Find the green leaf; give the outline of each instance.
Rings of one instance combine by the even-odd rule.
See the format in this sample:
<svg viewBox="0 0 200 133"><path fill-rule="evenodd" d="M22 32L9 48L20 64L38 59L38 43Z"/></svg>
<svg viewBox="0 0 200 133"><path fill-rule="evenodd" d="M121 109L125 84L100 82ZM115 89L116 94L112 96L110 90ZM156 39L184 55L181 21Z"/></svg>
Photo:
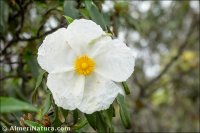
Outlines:
<svg viewBox="0 0 200 133"><path fill-rule="evenodd" d="M73 22L73 19L71 17L63 15L67 21L68 23L69 24Z"/></svg>
<svg viewBox="0 0 200 133"><path fill-rule="evenodd" d="M79 121L78 122L78 123L73 126L74 130L78 131L80 129L87 125L88 123L87 119L85 117L83 118Z"/></svg>
<svg viewBox="0 0 200 133"><path fill-rule="evenodd" d="M120 109L119 107L119 111L121 119L121 120L125 128L130 129L131 127L131 121L130 117L131 118L129 110L128 112L128 107L126 103L125 102L124 96L120 94L117 96L117 101L119 105Z"/></svg>
<svg viewBox="0 0 200 133"><path fill-rule="evenodd" d="M95 131L96 129L96 113L92 113L94 114L85 114L85 118L86 117L88 122L92 127Z"/></svg>
<svg viewBox="0 0 200 133"><path fill-rule="evenodd" d="M111 127L109 120L109 117L104 114L104 116L102 112L96 112L92 114L85 114L85 116L87 119L87 120L92 127L92 128L98 132L107 132L112 131L112 129L108 127ZM104 119L107 118L107 120Z"/></svg>
<svg viewBox="0 0 200 133"><path fill-rule="evenodd" d="M122 82L123 87L126 94L127 95L131 94L130 93L130 90L126 82Z"/></svg>
<svg viewBox="0 0 200 133"><path fill-rule="evenodd" d="M35 79L38 77L39 73L38 69L39 67L37 61L32 52L33 51L29 51L28 49L28 51L25 55L25 59L30 69L31 73ZM31 46L30 48L32 48Z"/></svg>
<svg viewBox="0 0 200 133"><path fill-rule="evenodd" d="M33 127L36 128L36 130L38 133L48 133L49 131L44 131L44 130L42 130L43 129L45 128L42 124L35 122L27 120L24 121L26 125L28 125L29 127ZM37 129L38 129L38 130ZM41 129L41 130L40 130Z"/></svg>
<svg viewBox="0 0 200 133"><path fill-rule="evenodd" d="M74 19L79 17L80 16L79 11L80 10L76 9L77 3L76 1L69 0L65 0L64 5L64 13L65 15L70 17Z"/></svg>
<svg viewBox="0 0 200 133"><path fill-rule="evenodd" d="M6 1L4 0L0 0L0 33L3 33L4 34L8 26L8 23L7 23L9 15L9 7Z"/></svg>
<svg viewBox="0 0 200 133"><path fill-rule="evenodd" d="M97 128L97 132L108 132L109 130L106 124L105 120L100 112L96 112L96 120Z"/></svg>
<svg viewBox="0 0 200 133"><path fill-rule="evenodd" d="M1 102L0 107L1 107L0 109L1 113L8 113L20 111L30 111L37 112L37 108L36 108L30 104L23 101L21 101L17 99L10 97L0 97L0 104Z"/></svg>
<svg viewBox="0 0 200 133"><path fill-rule="evenodd" d="M60 118L64 115L60 113L62 113L60 108L58 107L56 106L58 105L54 105L55 107L54 111L54 115L53 126L56 127L60 126L62 123L60 120L64 119L62 118ZM62 115L62 116L61 117L61 115Z"/></svg>
<svg viewBox="0 0 200 133"><path fill-rule="evenodd" d="M113 113L113 109L111 106L110 108L101 112L101 114L103 118L104 121L108 127L107 128L108 131L110 132L114 132L114 127L113 129L112 122Z"/></svg>
<svg viewBox="0 0 200 133"><path fill-rule="evenodd" d="M92 20L98 24L99 24L105 31L106 27L103 16L100 12L96 5L90 0L85 0L84 2L87 10L88 10L90 16Z"/></svg>
<svg viewBox="0 0 200 133"><path fill-rule="evenodd" d="M51 93L48 93L44 102L43 113L44 116L47 112L48 113L49 110L51 106Z"/></svg>
<svg viewBox="0 0 200 133"><path fill-rule="evenodd" d="M74 123L75 125L78 121L78 110L76 108L73 112L73 117Z"/></svg>
<svg viewBox="0 0 200 133"><path fill-rule="evenodd" d="M44 75L46 72L44 71L42 71L39 75L37 79L35 88L32 94L32 102L33 104L36 100L36 98L37 92L39 87L42 82Z"/></svg>

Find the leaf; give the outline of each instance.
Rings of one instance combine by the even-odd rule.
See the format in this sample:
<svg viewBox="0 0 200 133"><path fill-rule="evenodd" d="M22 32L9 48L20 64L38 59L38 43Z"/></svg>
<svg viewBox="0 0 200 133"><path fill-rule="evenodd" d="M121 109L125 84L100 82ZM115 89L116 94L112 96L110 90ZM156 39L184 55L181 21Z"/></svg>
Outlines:
<svg viewBox="0 0 200 133"><path fill-rule="evenodd" d="M84 2L87 10L88 10L90 16L92 20L98 24L99 24L105 31L106 27L103 16L99 11L99 10L94 3L90 0L85 0Z"/></svg>
<svg viewBox="0 0 200 133"><path fill-rule="evenodd" d="M122 82L123 87L126 95L129 95L130 94L130 90L126 82Z"/></svg>
<svg viewBox="0 0 200 133"><path fill-rule="evenodd" d="M0 106L1 104L0 108L1 107L0 109L1 113L8 113L20 111L30 111L37 112L37 108L36 108L30 104L23 101L21 101L17 99L10 97L0 97L0 104L1 102Z"/></svg>
<svg viewBox="0 0 200 133"><path fill-rule="evenodd" d="M97 132L108 132L109 130L107 127L105 120L100 112L96 112L96 122L97 128Z"/></svg>
<svg viewBox="0 0 200 133"><path fill-rule="evenodd" d="M87 120L92 127L92 128L98 132L108 132L109 130L112 131L112 129L108 127L110 127L112 126L108 124L111 122L107 122L110 120L109 119L105 120L105 116L103 116L102 112L96 112L92 114L85 114L85 116L87 119ZM107 115L106 117L108 118Z"/></svg>
<svg viewBox="0 0 200 133"><path fill-rule="evenodd" d="M88 122L92 127L95 131L96 129L96 113L92 113L94 114L85 114L85 118L86 117Z"/></svg>
<svg viewBox="0 0 200 133"><path fill-rule="evenodd" d="M58 115L58 119L59 117L60 122L64 123L65 122L65 118L61 109L61 107L58 107L58 113L57 111Z"/></svg>
<svg viewBox="0 0 200 133"><path fill-rule="evenodd" d="M44 71L42 71L39 75L37 79L35 88L32 94L32 102L33 104L36 100L36 98L37 92L39 87L42 82L43 77L46 72Z"/></svg>
<svg viewBox="0 0 200 133"><path fill-rule="evenodd" d="M127 104L125 102L124 96L120 94L117 96L117 101L119 105L120 109L119 107L119 111L121 119L121 120L125 128L130 129L131 127L131 121L130 116L131 118L130 113L128 110Z"/></svg>
<svg viewBox="0 0 200 133"><path fill-rule="evenodd" d="M44 116L47 112L48 113L49 110L51 106L51 93L48 93L44 102L43 113Z"/></svg>
<svg viewBox="0 0 200 133"><path fill-rule="evenodd" d="M76 108L73 112L73 117L74 123L75 125L78 121L78 110Z"/></svg>
<svg viewBox="0 0 200 133"><path fill-rule="evenodd" d="M36 58L33 56L32 51L28 51L25 55L25 59L30 69L31 73L35 79L38 77L39 73L38 68L39 68Z"/></svg>
<svg viewBox="0 0 200 133"><path fill-rule="evenodd" d="M104 121L108 127L107 128L108 131L110 132L114 132L114 127L113 129L112 122L113 113L113 109L112 106L111 108L112 104L109 109L102 111L101 114L102 116Z"/></svg>
<svg viewBox="0 0 200 133"><path fill-rule="evenodd" d="M7 23L9 15L9 7L6 1L4 0L0 0L0 33L3 33L4 34L8 26L8 23Z"/></svg>
<svg viewBox="0 0 200 133"><path fill-rule="evenodd" d="M42 124L35 122L27 120L23 121L26 122L24 123L30 127L34 127L34 130L36 127L36 131L39 133L47 133L50 131L43 131L41 130L45 128ZM38 129L38 130L37 131L37 129ZM39 129L40 129L40 130L39 131Z"/></svg>
<svg viewBox="0 0 200 133"><path fill-rule="evenodd" d="M76 1L69 0L65 0L64 5L64 14L67 16L71 17L73 19L77 18L81 15L79 15L79 10L76 9L77 3Z"/></svg>
<svg viewBox="0 0 200 133"><path fill-rule="evenodd" d="M63 120L63 118L60 118L64 115L60 113L62 112L61 111L59 107L56 106L58 105L54 105L55 107L54 111L54 115L53 126L56 127L60 126L62 123L60 120ZM62 116L61 117L61 115L62 115Z"/></svg>
<svg viewBox="0 0 200 133"><path fill-rule="evenodd" d="M68 23L69 24L73 22L73 19L71 17L63 15L67 21Z"/></svg>
<svg viewBox="0 0 200 133"><path fill-rule="evenodd" d="M87 125L88 123L87 119L85 117L83 118L79 121L78 122L78 123L73 126L74 130L78 131L80 129Z"/></svg>

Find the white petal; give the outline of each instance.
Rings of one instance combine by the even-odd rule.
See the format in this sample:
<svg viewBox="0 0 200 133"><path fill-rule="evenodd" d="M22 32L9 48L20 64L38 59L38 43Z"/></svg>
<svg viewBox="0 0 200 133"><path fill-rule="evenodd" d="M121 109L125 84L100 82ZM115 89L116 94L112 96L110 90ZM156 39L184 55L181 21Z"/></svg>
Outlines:
<svg viewBox="0 0 200 133"><path fill-rule="evenodd" d="M105 35L105 33L100 26L93 22L94 21L84 19L80 19L78 20L74 20L67 28L67 32L66 36L70 46L75 50L78 55L81 55L86 53L89 42L96 38L97 38L102 35Z"/></svg>
<svg viewBox="0 0 200 133"><path fill-rule="evenodd" d="M48 75L47 84L48 87L52 93L56 104L64 109L73 110L78 107L82 100L84 91L85 78L86 77L77 75L75 72L71 71L70 72L50 74Z"/></svg>
<svg viewBox="0 0 200 133"><path fill-rule="evenodd" d="M66 39L66 29L64 28L62 28L47 36L40 47L39 46L38 55L38 62L41 67L45 70L50 73L54 73L59 72L68 71L73 69L73 63L76 56L74 51L70 48Z"/></svg>
<svg viewBox="0 0 200 133"><path fill-rule="evenodd" d="M86 77L84 94L82 102L78 108L80 110L85 113L90 114L96 111L104 110L108 108L112 104L114 100L117 96L120 91L121 88L112 81L108 80L97 74L93 73L93 74Z"/></svg>
<svg viewBox="0 0 200 133"><path fill-rule="evenodd" d="M97 53L94 58L96 65L95 72L96 72L101 75L114 81L119 82L125 81L130 77L134 70L135 60L135 55L131 49L127 47L124 43L116 39L109 42L110 43L105 43Z"/></svg>

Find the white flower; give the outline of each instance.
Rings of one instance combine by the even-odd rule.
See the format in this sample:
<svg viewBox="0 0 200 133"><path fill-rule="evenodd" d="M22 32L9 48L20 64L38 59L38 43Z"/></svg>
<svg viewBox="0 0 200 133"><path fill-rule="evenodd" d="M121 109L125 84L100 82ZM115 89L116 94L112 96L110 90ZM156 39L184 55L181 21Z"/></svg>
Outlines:
<svg viewBox="0 0 200 133"><path fill-rule="evenodd" d="M47 80L47 85L50 90L57 105L64 108L64 109L73 110L77 108L81 111L85 113L90 114L96 111L107 109L114 100L119 93L124 94L122 87L116 82L120 82L125 81L130 77L134 69L134 64L135 60L133 51L129 48L122 42L116 39L112 39L111 37L107 36L105 32L101 29L102 28L91 20L80 19L78 20L74 20L67 28L61 28L53 33L47 36L39 48L38 53L38 61L40 66L49 73Z"/></svg>

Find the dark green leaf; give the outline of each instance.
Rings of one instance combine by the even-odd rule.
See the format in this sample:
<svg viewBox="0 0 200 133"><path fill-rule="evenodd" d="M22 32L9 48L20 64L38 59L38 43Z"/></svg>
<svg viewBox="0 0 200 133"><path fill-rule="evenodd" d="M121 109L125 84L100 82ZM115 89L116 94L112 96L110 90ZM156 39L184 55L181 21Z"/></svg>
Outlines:
<svg viewBox="0 0 200 133"><path fill-rule="evenodd" d="M112 127L111 121L110 120L108 114L105 113L104 115L102 112L96 112L92 114L85 114L86 117L88 122L92 127L92 128L98 132L106 132L113 131L112 128L109 127Z"/></svg>
<svg viewBox="0 0 200 133"><path fill-rule="evenodd" d="M127 95L131 94L130 93L129 87L128 86L126 82L122 82L123 87L126 94Z"/></svg>
<svg viewBox="0 0 200 133"><path fill-rule="evenodd" d="M4 0L0 0L0 33L3 33L4 34L8 26L7 23L9 15L9 7L6 1Z"/></svg>
<svg viewBox="0 0 200 133"><path fill-rule="evenodd" d="M32 103L34 103L36 99L37 92L40 85L42 83L43 77L46 72L44 71L42 71L39 75L37 79L35 88L32 94Z"/></svg>
<svg viewBox="0 0 200 133"><path fill-rule="evenodd" d="M79 120L78 123L73 126L74 130L78 130L82 128L88 124L88 122L86 118L85 117L81 119L80 118L80 122Z"/></svg>
<svg viewBox="0 0 200 133"><path fill-rule="evenodd" d="M131 127L131 121L130 117L131 119L130 112L128 110L127 104L125 102L124 96L120 94L117 96L117 101L119 105L120 108L119 109L121 120L125 128L130 129Z"/></svg>
<svg viewBox="0 0 200 133"><path fill-rule="evenodd" d="M36 59L30 51L28 51L25 56L26 61L34 78L37 79L37 78L39 74L38 68L39 68L38 64Z"/></svg>
<svg viewBox="0 0 200 133"><path fill-rule="evenodd" d="M32 111L37 112L37 109L33 106L30 104L23 101L21 101L17 99L10 97L0 97L1 106L0 111L1 109L1 113L8 113L20 111Z"/></svg>
<svg viewBox="0 0 200 133"><path fill-rule="evenodd" d="M61 115L64 115L59 113L61 113L61 112L60 108L55 105L54 106L54 115L53 126L56 127L60 126L62 123L60 120L61 118L62 120Z"/></svg>
<svg viewBox="0 0 200 133"><path fill-rule="evenodd" d="M99 24L105 31L106 27L103 16L100 12L99 10L94 3L90 0L86 0L84 1L85 3L86 9L87 9L92 20L98 24Z"/></svg>
<svg viewBox="0 0 200 133"><path fill-rule="evenodd" d="M76 108L73 112L73 117L74 123L75 125L78 121L78 110Z"/></svg>
<svg viewBox="0 0 200 133"><path fill-rule="evenodd" d="M95 131L96 129L96 113L92 113L94 114L85 114L85 118L86 117L88 122L92 127Z"/></svg>

